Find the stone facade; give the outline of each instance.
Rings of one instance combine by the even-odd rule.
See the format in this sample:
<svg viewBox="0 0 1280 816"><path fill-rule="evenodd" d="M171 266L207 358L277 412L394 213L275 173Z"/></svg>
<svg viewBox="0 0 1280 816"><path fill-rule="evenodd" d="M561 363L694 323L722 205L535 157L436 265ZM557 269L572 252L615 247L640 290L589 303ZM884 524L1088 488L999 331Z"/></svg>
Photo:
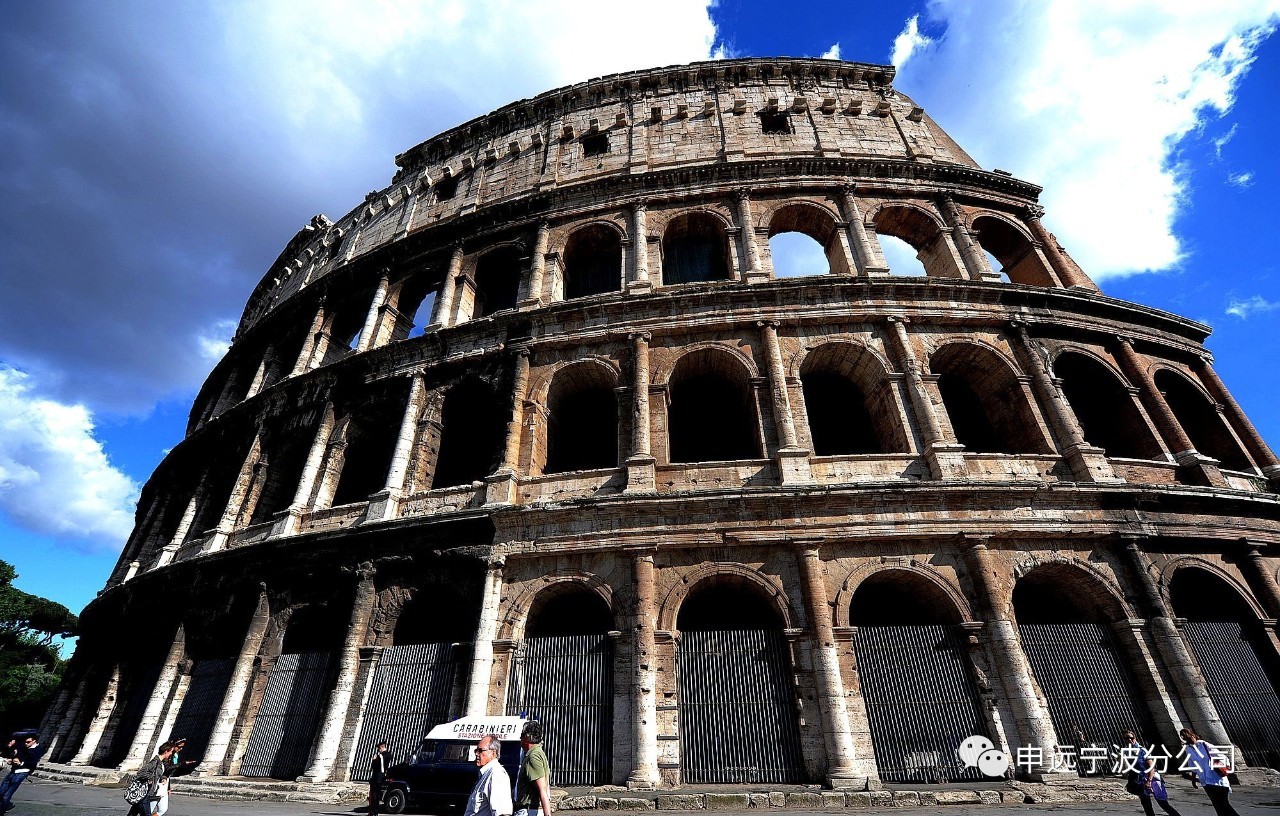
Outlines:
<svg viewBox="0 0 1280 816"><path fill-rule="evenodd" d="M971 691L974 729L1003 749L1115 740L1116 708L1064 700L1060 660L1031 641L1071 624L1107 642L1080 654L1110 667L1098 695L1132 702L1130 726L1171 745L1184 724L1265 764L1268 749L1235 733L1201 626L1232 625L1265 677L1277 655L1280 464L1211 369L1202 324L1104 296L1039 221L1038 187L979 167L917 105L891 87L893 68L822 60L730 60L611 76L514 103L402 153L393 183L335 223L318 215L287 246L250 298L233 345L195 400L188 432L144 487L135 530L104 592L83 612L84 637L45 726L54 760L134 767L177 728L194 729L204 772L343 781L357 768L391 649L436 643L452 668L433 710L446 717L545 707L550 733L566 734L570 685L594 686L584 781L645 788L699 781L820 781L848 789L901 779L957 778L952 744L916 751L895 700L946 706L892 672L911 652L909 632L931 632L954 645L935 669ZM307 656L324 655L300 745L261 748L284 669L304 677ZM708 764L695 696L709 694L713 748L759 712L788 752L773 767L736 754ZM829 275L777 278L769 239L800 232L822 245ZM903 239L918 251L925 276L891 274L879 237ZM557 656L602 671L538 688L532 667ZM603 663L533 646L557 638L596 638ZM760 629L778 636L746 663L723 662L731 644ZM696 664L695 631L723 639ZM148 626L157 636L139 647L120 641ZM762 696L736 686L742 676L760 681ZM1031 775L1053 778L1048 758Z"/></svg>

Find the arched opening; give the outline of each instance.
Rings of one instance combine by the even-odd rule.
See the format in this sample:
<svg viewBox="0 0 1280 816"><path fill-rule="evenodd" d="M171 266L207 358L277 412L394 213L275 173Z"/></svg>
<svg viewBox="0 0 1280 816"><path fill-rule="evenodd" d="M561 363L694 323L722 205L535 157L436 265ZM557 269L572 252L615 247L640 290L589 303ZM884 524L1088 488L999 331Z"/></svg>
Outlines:
<svg viewBox="0 0 1280 816"><path fill-rule="evenodd" d="M369 496L384 489L396 445L408 398L408 384L401 381L372 389L373 393L366 399L351 408L351 416L345 432L345 444L341 456L341 470L332 501L335 506L368 500Z"/></svg>
<svg viewBox="0 0 1280 816"><path fill-rule="evenodd" d="M748 373L742 364L728 353L711 349L702 349L685 355L678 362L669 382L668 426L670 462L682 463L752 459L761 457L759 429Z"/></svg>
<svg viewBox="0 0 1280 816"><path fill-rule="evenodd" d="M1077 418L1088 443L1104 450L1108 457L1159 459L1162 455L1162 449L1127 389L1107 367L1085 354L1063 353L1054 363L1054 374L1061 380L1063 393Z"/></svg>
<svg viewBox="0 0 1280 816"><path fill-rule="evenodd" d="M1198 452L1218 460L1222 467L1233 470L1251 471L1252 467L1248 457L1239 445L1215 407L1203 393L1183 376L1169 369L1163 369L1155 374L1155 385L1163 394L1170 409Z"/></svg>
<svg viewBox="0 0 1280 816"><path fill-rule="evenodd" d="M902 239L889 235L880 235L879 239L882 252L891 275L897 277L925 277L928 273L916 249Z"/></svg>
<svg viewBox="0 0 1280 816"><path fill-rule="evenodd" d="M981 248L999 262L991 267L1013 283L1040 286L1055 286L1054 279L1042 258L1036 251L1029 238L1010 223L992 216L980 216L973 221L973 232Z"/></svg>
<svg viewBox="0 0 1280 816"><path fill-rule="evenodd" d="M707 213L695 212L675 217L668 224L662 238L662 267L663 283L667 285L725 280L729 279L729 246L724 224L717 218Z"/></svg>
<svg viewBox="0 0 1280 816"><path fill-rule="evenodd" d="M367 318L373 295L372 291L363 291L340 301L326 316L325 327L329 338L320 365L329 365L348 356L356 349Z"/></svg>
<svg viewBox="0 0 1280 816"><path fill-rule="evenodd" d="M829 213L817 207L803 204L793 204L780 208L771 218L769 228L769 245L775 277L780 278L819 275L830 273L847 274L849 270L842 251L834 220Z"/></svg>
<svg viewBox="0 0 1280 816"><path fill-rule="evenodd" d="M265 440L255 479L261 479L261 486L248 523L254 525L272 521L276 514L288 509L296 495L308 454L314 440L316 423L313 415L291 421L276 429Z"/></svg>
<svg viewBox="0 0 1280 816"><path fill-rule="evenodd" d="M121 657L119 679L112 713L103 731L98 748L91 760L91 764L98 767L116 767L126 758L160 675L165 656L165 649L173 632L172 625L164 625L155 638L138 644Z"/></svg>
<svg viewBox="0 0 1280 816"><path fill-rule="evenodd" d="M683 784L789 782L805 781L787 645L783 633L784 620L778 608L754 582L735 576L718 576L693 585L676 615L678 628L677 669L680 698L678 717L681 754L681 780Z"/></svg>
<svg viewBox="0 0 1280 816"><path fill-rule="evenodd" d="M607 226L596 224L584 227L574 232L567 241L564 252L564 299L571 299L615 292L621 290L622 272L622 249L621 238L617 230Z"/></svg>
<svg viewBox="0 0 1280 816"><path fill-rule="evenodd" d="M873 354L860 347L843 343L830 343L813 350L805 358L800 370L805 412L815 455L865 454L908 451L907 444L898 409L882 366Z"/></svg>
<svg viewBox="0 0 1280 816"><path fill-rule="evenodd" d="M875 232L880 237L882 249L892 274L915 275L917 264L924 269L924 274L933 277L964 278L951 254L950 249L943 237L938 222L922 211L914 207L889 205L879 210L873 218ZM894 244L893 238L907 245L908 251Z"/></svg>
<svg viewBox="0 0 1280 816"><path fill-rule="evenodd" d="M1021 385L1006 361L990 350L977 345L954 343L939 349L930 360L930 370L938 377L937 384L957 441L974 453L1031 454L1049 453L1048 446L1033 416Z"/></svg>
<svg viewBox="0 0 1280 816"><path fill-rule="evenodd" d="M598 785L608 782L612 764L613 678L613 615L606 600L583 584L561 583L543 591L531 605L527 624L512 667L507 700L507 714L521 714L544 723L544 749L553 772L553 785Z"/></svg>
<svg viewBox="0 0 1280 816"><path fill-rule="evenodd" d="M1280 665L1257 615L1240 593L1225 580L1205 569L1184 566L1174 573L1169 584L1169 597L1174 614L1187 619L1181 631L1198 663L1209 694L1233 743L1239 746L1248 765L1280 768Z"/></svg>
<svg viewBox="0 0 1280 816"><path fill-rule="evenodd" d="M493 389L478 380L467 379L451 387L445 395L441 413L442 425L439 450L432 482L433 489L469 484L481 480L494 471L505 439L507 417L500 399Z"/></svg>
<svg viewBox="0 0 1280 816"><path fill-rule="evenodd" d="M912 572L888 569L864 578L853 595L850 611L860 688L865 702L877 768L881 781L930 783L983 778L977 768L967 768L955 749L971 735L990 736L980 708L982 698L974 681L964 635L957 630L962 616L951 598L930 580Z"/></svg>
<svg viewBox="0 0 1280 816"><path fill-rule="evenodd" d="M479 318L516 307L519 294L519 288L524 269L521 251L513 246L502 246L487 253L478 259L474 273L475 301L472 313L474 317Z"/></svg>
<svg viewBox="0 0 1280 816"><path fill-rule="evenodd" d="M431 324L440 283L439 273L420 272L409 277L401 285L396 302L396 320L391 339L397 341L422 335L427 325Z"/></svg>
<svg viewBox="0 0 1280 816"><path fill-rule="evenodd" d="M1082 574L1078 568L1057 564L1037 567L1018 580L1013 590L1013 605L1022 646L1035 677L1045 695L1051 721L1060 745L1087 746L1110 746L1126 728L1147 738L1156 733L1149 711L1141 704L1128 657L1120 652L1108 624L1124 616L1118 602L1093 577Z"/></svg>
<svg viewBox="0 0 1280 816"><path fill-rule="evenodd" d="M547 447L545 473L616 467L618 463L618 409L615 391L616 377L603 366L589 363L568 366L557 373L548 392Z"/></svg>
<svg viewBox="0 0 1280 816"><path fill-rule="evenodd" d="M200 538L217 525L226 509L240 469L244 463L250 447L247 438L235 435L223 435L219 438L209 440L209 445L203 448L205 455L202 460L208 462L208 469L205 476L203 489L197 488L194 497L196 508L183 543Z"/></svg>

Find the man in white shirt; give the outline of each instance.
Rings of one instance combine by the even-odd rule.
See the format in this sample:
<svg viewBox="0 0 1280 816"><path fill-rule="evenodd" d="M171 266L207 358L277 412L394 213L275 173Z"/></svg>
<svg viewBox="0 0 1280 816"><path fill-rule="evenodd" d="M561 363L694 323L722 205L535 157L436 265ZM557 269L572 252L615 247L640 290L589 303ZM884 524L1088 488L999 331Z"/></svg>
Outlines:
<svg viewBox="0 0 1280 816"><path fill-rule="evenodd" d="M499 761L500 741L496 735L489 734L483 737L477 745L475 763L480 769L479 777L468 799L463 816L511 816L513 812L512 797L512 785L508 774Z"/></svg>

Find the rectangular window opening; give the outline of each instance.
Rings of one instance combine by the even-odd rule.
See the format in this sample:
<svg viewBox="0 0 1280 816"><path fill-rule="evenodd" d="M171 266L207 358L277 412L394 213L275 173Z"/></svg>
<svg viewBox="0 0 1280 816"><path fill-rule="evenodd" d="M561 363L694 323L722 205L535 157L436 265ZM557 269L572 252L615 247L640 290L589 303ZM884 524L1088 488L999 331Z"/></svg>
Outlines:
<svg viewBox="0 0 1280 816"><path fill-rule="evenodd" d="M774 134L791 135L793 131L787 111L763 111L758 114L761 120L763 134Z"/></svg>
<svg viewBox="0 0 1280 816"><path fill-rule="evenodd" d="M592 133L582 136L581 141L584 156L595 156L604 154L610 151L609 139L607 132L600 132Z"/></svg>

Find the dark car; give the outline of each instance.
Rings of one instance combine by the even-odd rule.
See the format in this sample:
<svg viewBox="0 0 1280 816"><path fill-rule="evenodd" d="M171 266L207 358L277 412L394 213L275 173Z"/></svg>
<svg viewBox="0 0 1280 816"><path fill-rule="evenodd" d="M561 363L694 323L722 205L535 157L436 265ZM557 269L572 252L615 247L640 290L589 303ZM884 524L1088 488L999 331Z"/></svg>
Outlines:
<svg viewBox="0 0 1280 816"><path fill-rule="evenodd" d="M387 770L382 802L387 813L399 814L408 809L435 811L464 808L479 775L474 753L479 737L447 739L432 738L438 729L421 742L409 761L394 765ZM519 766L521 749L517 729L514 734L504 734L498 760L514 781Z"/></svg>

